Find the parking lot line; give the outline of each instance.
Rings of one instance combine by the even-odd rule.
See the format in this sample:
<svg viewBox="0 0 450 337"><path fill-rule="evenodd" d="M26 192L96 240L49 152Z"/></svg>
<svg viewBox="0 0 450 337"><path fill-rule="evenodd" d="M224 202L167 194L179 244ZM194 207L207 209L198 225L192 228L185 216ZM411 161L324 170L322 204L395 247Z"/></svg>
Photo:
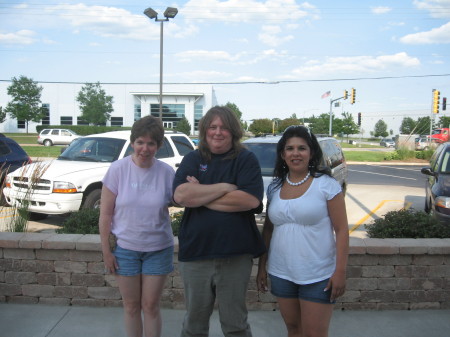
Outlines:
<svg viewBox="0 0 450 337"><path fill-rule="evenodd" d="M361 226L368 218L373 216L385 203L392 202L403 202L400 200L383 200L372 210L362 218L354 225L352 227L349 231L350 234ZM410 208L412 204L411 202L407 202L405 206L401 209L408 209Z"/></svg>

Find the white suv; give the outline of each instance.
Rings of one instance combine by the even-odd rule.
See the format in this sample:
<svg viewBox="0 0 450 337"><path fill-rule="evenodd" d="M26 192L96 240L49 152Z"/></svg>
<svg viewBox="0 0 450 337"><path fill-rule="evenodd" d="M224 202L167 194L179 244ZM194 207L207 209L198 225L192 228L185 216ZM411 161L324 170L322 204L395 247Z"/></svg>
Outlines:
<svg viewBox="0 0 450 337"><path fill-rule="evenodd" d="M77 134L73 131L68 129L43 129L39 134L37 140L38 144L43 144L44 146L61 145L68 145L74 140L82 136Z"/></svg>
<svg viewBox="0 0 450 337"><path fill-rule="evenodd" d="M77 211L81 208L99 208L102 185L101 181L113 161L130 155L133 151L130 144L130 130L126 131L115 131L78 138L55 160L33 163L8 174L3 192L7 201L10 205L17 206L25 200L29 202L29 220L35 220L44 219L49 214L63 214ZM162 147L158 151L155 157L169 164L176 170L184 156L194 149L194 144L184 133L166 132Z"/></svg>

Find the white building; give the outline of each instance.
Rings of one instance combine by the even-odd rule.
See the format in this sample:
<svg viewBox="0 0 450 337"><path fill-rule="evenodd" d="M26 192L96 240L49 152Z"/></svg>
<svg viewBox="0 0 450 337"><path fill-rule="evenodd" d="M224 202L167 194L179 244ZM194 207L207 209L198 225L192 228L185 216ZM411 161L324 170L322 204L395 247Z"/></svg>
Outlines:
<svg viewBox="0 0 450 337"><path fill-rule="evenodd" d="M174 128L176 124L182 117L186 117L191 126L191 134L197 134L198 121L209 109L217 104L214 90L211 85L181 84L164 84L163 91L163 123L166 128ZM101 87L108 95L113 97L113 111L110 119L106 125L115 126L132 126L133 122L143 116L151 114L157 117L159 116L159 84L143 84L101 83ZM62 83L38 82L38 85L43 87L41 98L42 105L48 109L48 116L39 123L30 122L28 126L28 132L35 133L37 125L83 125L87 124L81 119L81 112L76 98L85 83ZM11 133L26 133L25 121L19 121L11 118L8 114L5 122L0 125L0 132ZM4 108L11 99L7 92L7 88L11 85L11 81L0 81L0 106Z"/></svg>

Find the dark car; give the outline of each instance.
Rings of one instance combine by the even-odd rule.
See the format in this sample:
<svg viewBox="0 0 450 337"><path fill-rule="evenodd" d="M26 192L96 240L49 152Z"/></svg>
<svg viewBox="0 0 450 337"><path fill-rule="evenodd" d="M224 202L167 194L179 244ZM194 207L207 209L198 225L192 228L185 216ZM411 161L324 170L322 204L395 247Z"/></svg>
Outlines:
<svg viewBox="0 0 450 337"><path fill-rule="evenodd" d="M430 160L430 166L421 169L421 173L427 175L426 188L425 211L431 214L445 224L450 224L450 142L447 142L440 145L436 150Z"/></svg>
<svg viewBox="0 0 450 337"><path fill-rule="evenodd" d="M5 135L0 135L0 182L1 190L3 190L3 184L4 178L7 173L15 171L18 168L26 164L31 163L31 160L27 153L12 139L4 136ZM0 198L0 202L3 206L3 193L2 192Z"/></svg>

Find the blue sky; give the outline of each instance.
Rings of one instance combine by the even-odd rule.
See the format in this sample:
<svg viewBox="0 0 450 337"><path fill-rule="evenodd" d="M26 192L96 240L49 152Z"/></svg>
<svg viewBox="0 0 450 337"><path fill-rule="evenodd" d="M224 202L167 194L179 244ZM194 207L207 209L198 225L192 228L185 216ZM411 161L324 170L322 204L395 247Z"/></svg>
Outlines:
<svg viewBox="0 0 450 337"><path fill-rule="evenodd" d="M348 99L333 110L339 117L344 110L353 114L362 113L362 127L366 135L380 118L396 133L403 117L430 116L432 88L441 90L441 97L450 96L450 0L343 1L247 0L196 0L175 2L122 0L96 1L6 1L0 2L0 80L6 80L23 75L38 81L126 83L159 83L160 24L147 18L143 13L144 8L150 7L162 14L167 6L179 8L178 16L164 24L164 83L213 83L219 103L233 102L242 110L244 120L260 118L286 118L295 113L300 118L330 111L330 98L342 97L344 89L356 88L356 104L351 105ZM330 90L332 96L322 99L322 94Z"/></svg>

